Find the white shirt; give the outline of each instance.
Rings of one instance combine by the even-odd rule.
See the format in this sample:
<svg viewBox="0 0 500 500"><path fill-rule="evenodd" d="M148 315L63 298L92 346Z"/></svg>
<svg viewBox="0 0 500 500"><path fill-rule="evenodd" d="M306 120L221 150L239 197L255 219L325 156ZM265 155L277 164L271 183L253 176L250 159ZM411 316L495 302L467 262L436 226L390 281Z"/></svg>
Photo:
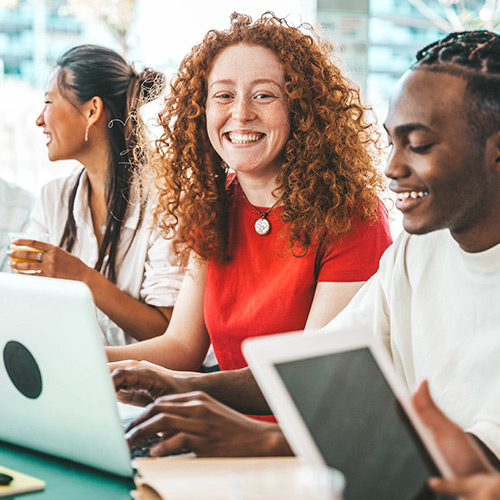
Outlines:
<svg viewBox="0 0 500 500"><path fill-rule="evenodd" d="M463 428L476 435L500 458L500 245L480 253L467 253L462 250L446 229L420 236L403 233L382 258L379 271L367 282L345 310L320 332L330 334L340 331L360 332L372 331L383 340L392 356L395 367L411 391L415 390L418 383L425 379L429 380L432 395L439 407L454 421Z"/></svg>
<svg viewBox="0 0 500 500"><path fill-rule="evenodd" d="M119 289L130 296L153 306L172 307L176 300L183 276L178 267L171 263L170 243L151 228L151 220L146 216L150 210L146 210L145 219L134 238L134 233L139 217L140 209L138 205L131 205L128 210L126 219L123 225L120 246L116 260L117 279L116 284ZM69 177L54 180L42 188L41 196L33 210L31 220L31 229L50 233L50 244L59 245L68 215L69 195L77 179L76 174ZM87 265L93 268L98 260L98 244L94 231L88 199L88 187L87 176L85 171L80 180L74 206L74 214L77 231L77 237L71 253L79 258ZM97 310L98 321L104 334L106 345L121 345L131 343L135 340L126 334L101 311Z"/></svg>
<svg viewBox="0 0 500 500"><path fill-rule="evenodd" d="M9 236L9 232L19 232L24 230L29 220L31 210L35 201L35 196L29 192L0 178L0 271L10 271L10 263L7 252L10 243Z"/></svg>

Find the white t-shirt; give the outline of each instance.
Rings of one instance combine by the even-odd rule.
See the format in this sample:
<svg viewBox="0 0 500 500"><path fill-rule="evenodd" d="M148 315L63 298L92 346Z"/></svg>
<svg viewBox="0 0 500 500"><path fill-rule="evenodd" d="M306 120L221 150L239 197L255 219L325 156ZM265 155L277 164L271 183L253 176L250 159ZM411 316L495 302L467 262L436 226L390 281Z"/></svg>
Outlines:
<svg viewBox="0 0 500 500"><path fill-rule="evenodd" d="M117 287L130 296L153 306L170 307L174 306L183 277L178 267L171 263L170 243L153 230L146 209L145 219L134 238L134 233L139 217L139 205L131 205L128 210L126 219L123 225L119 251L116 259ZM49 233L51 244L59 245L68 215L69 196L77 178L76 174L71 176L54 180L43 187L40 198L33 210L30 225L31 229ZM77 237L71 253L79 258L87 265L93 268L98 260L98 244L94 231L88 199L88 187L87 176L85 171L80 180L74 206L74 214L77 230ZM134 339L126 334L101 311L97 310L98 320L105 337L105 344L110 345L122 345L134 342Z"/></svg>
<svg viewBox="0 0 500 500"><path fill-rule="evenodd" d="M479 437L500 458L500 245L480 253L467 253L462 250L446 229L420 236L403 233L382 257L379 271L367 282L345 310L319 333L333 334L337 331L372 331L384 341L392 356L396 368L412 392L423 379L428 379L433 397L440 408L454 421L463 428Z"/></svg>
<svg viewBox="0 0 500 500"><path fill-rule="evenodd" d="M19 232L24 230L29 220L31 210L35 201L35 196L29 192L0 178L0 271L10 271L9 259L7 253L10 242L9 237L9 232Z"/></svg>

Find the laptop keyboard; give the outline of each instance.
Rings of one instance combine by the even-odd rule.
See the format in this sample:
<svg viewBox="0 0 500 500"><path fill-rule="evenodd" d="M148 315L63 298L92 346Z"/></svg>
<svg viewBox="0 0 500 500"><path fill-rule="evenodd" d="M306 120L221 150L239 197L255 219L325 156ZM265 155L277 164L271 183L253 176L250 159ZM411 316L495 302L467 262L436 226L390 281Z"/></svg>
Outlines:
<svg viewBox="0 0 500 500"><path fill-rule="evenodd" d="M134 446L130 449L130 454L132 459L138 458L151 457L150 448L161 441L161 437L157 435L150 437L138 444ZM169 456L180 455L192 455L188 450L180 449L182 450L177 450L169 454Z"/></svg>
<svg viewBox="0 0 500 500"><path fill-rule="evenodd" d="M155 435L143 441L132 447L131 446L130 453L132 459L142 457L151 457L150 450L151 447L160 442L161 436Z"/></svg>

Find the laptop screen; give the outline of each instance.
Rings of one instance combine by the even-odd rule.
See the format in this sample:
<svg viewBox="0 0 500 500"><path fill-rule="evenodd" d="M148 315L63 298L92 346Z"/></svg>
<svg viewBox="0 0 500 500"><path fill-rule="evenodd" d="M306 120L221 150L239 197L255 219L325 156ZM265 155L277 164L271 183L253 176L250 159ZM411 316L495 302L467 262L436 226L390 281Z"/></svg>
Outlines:
<svg viewBox="0 0 500 500"><path fill-rule="evenodd" d="M421 443L368 348L347 351L276 364L276 368L324 459L327 464L343 472L346 478L345 500L383 499L388 500L406 500L436 498L425 485L429 476L440 474Z"/></svg>

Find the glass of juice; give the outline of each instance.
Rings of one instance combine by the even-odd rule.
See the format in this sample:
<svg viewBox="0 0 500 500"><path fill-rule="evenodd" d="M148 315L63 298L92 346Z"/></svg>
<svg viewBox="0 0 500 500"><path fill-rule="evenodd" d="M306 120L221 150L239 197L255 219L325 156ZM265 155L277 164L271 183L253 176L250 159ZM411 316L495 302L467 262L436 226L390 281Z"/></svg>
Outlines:
<svg viewBox="0 0 500 500"><path fill-rule="evenodd" d="M40 232L13 232L9 233L10 243L10 250L19 250L28 251L33 254L33 258L29 259L23 259L10 257L12 262L32 262L37 260L37 255L41 250L27 246L21 245L14 245L13 242L20 239L29 239L47 243L49 243L49 234Z"/></svg>

